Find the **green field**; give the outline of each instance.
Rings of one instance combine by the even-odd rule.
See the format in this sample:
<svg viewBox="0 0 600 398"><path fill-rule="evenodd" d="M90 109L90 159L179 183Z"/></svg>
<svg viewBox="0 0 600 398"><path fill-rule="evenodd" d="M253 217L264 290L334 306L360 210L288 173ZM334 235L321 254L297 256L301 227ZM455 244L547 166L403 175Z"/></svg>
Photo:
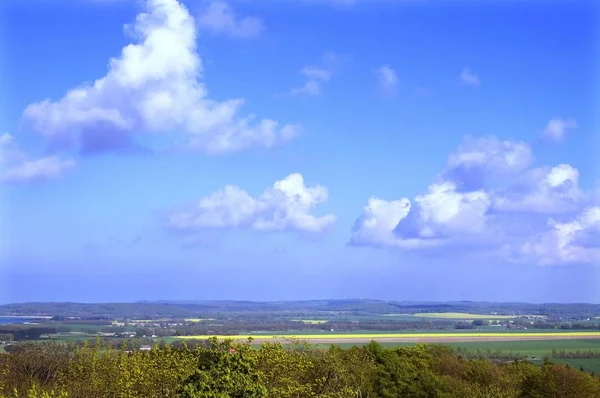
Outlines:
<svg viewBox="0 0 600 398"><path fill-rule="evenodd" d="M133 320L130 320L129 323L154 323L167 322L170 320L168 319L152 319L154 320L148 319L137 319Z"/></svg>
<svg viewBox="0 0 600 398"><path fill-rule="evenodd" d="M456 350L466 350L472 355L480 354L484 356L489 353L496 353L500 352L510 358L512 356L519 358L524 357L537 359L535 363L541 364L546 356L556 363L567 364L576 369L582 368L586 371L600 373L600 358L575 358L571 359L551 358L553 350L570 352L591 350L600 352L600 339L583 339L542 340L514 341L468 342L429 343L448 346ZM388 347L411 346L415 344L411 342L379 342L383 346ZM357 345L361 346L368 343L340 343L336 346L347 349ZM319 343L310 345L316 348L327 349L332 344ZM172 337L164 339L168 344L186 337ZM254 348L259 348L261 344L253 344ZM188 336L192 340L195 336ZM297 336L301 339L305 336Z"/></svg>
<svg viewBox="0 0 600 398"><path fill-rule="evenodd" d="M75 331L83 329L87 329L96 331L100 331L103 329L111 326L110 324L104 325L82 324L60 323L61 324L52 325L52 327L63 328L71 330L71 331Z"/></svg>
<svg viewBox="0 0 600 398"><path fill-rule="evenodd" d="M596 358L576 358L572 359L553 359L552 361L556 363L563 364L567 364L573 368L578 369L582 368L586 371L590 372L594 372L596 374L600 374L600 359Z"/></svg>
<svg viewBox="0 0 600 398"><path fill-rule="evenodd" d="M510 358L513 354L516 358L524 356L528 358L536 358L535 363L541 364L544 357L550 358L553 362L561 364L567 364L576 369L582 368L586 371L600 374L600 358L571 358L567 359L557 358L551 358L553 350L570 352L591 350L600 352L600 340L594 340L579 339L575 340L554 340L532 341L507 341L485 342L469 342L439 343L454 349L462 349L467 350L471 355L476 355L479 351L484 357L486 353L497 353L498 351ZM384 342L380 345L387 347L412 346L416 343L390 343ZM346 349L356 345L363 345L365 344L341 343L340 347ZM314 344L315 347L324 349L328 348L331 344Z"/></svg>
<svg viewBox="0 0 600 398"><path fill-rule="evenodd" d="M483 352L489 350L496 351L500 350L505 353L511 352L538 358L550 357L553 349L568 351L568 352L594 350L600 352L600 339L578 339L574 340L556 340L510 341L480 342L467 342L445 343L454 348L463 348L471 352L479 350Z"/></svg>
<svg viewBox="0 0 600 398"><path fill-rule="evenodd" d="M88 333L76 332L72 332L70 333L62 333L52 334L47 338L43 338L40 340L46 340L46 341L50 340L57 341L83 341L97 338L96 335L89 335Z"/></svg>

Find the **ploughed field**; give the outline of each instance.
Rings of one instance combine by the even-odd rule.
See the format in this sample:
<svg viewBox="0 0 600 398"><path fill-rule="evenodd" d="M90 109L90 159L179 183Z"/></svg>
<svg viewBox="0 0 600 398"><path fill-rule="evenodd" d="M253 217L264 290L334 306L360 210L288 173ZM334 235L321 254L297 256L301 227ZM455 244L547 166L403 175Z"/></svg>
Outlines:
<svg viewBox="0 0 600 398"><path fill-rule="evenodd" d="M439 333L365 333L337 334L331 333L286 335L280 334L268 335L267 334L216 336L221 339L245 340L252 337L254 343L261 343L267 341L284 343L292 339L307 340L314 344L320 344L367 343L373 340L383 343L434 343L467 342L518 341L555 340L572 339L600 339L600 332L592 332L582 331L580 332L491 332ZM176 338L185 340L198 339L207 339L212 336L201 335L203 336L181 336Z"/></svg>

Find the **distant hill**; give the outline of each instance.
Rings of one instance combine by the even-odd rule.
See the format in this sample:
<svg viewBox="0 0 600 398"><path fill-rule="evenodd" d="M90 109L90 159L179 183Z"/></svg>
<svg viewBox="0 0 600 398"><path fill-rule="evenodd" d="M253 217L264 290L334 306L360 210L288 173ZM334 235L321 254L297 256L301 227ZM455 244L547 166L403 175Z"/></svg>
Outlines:
<svg viewBox="0 0 600 398"><path fill-rule="evenodd" d="M204 301L142 301L130 303L84 303L62 302L41 302L19 303L0 305L0 315L37 315L60 316L109 317L138 317L143 319L161 317L190 317L218 313L254 314L259 313L291 313L340 312L369 314L396 313L401 314L431 312L463 312L485 314L495 313L499 315L527 314L553 316L559 316L563 314L586 316L600 316L600 304L562 304L498 303L461 301L457 302L427 302L389 301L366 299L333 299L331 300L274 301L255 302L251 301L208 300Z"/></svg>

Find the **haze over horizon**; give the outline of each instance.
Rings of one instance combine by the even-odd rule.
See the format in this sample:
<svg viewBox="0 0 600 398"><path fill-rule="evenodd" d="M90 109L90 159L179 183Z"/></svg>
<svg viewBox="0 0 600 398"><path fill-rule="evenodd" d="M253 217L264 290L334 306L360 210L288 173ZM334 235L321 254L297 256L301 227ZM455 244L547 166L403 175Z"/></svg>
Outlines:
<svg viewBox="0 0 600 398"><path fill-rule="evenodd" d="M97 0L58 1L24 0L0 4L1 41L0 148L0 303L41 301L128 302L143 300L294 300L321 297L359 297L399 301L600 302L600 135L596 113L600 5L592 0L565 2L492 2L292 0L283 4L257 1Z"/></svg>

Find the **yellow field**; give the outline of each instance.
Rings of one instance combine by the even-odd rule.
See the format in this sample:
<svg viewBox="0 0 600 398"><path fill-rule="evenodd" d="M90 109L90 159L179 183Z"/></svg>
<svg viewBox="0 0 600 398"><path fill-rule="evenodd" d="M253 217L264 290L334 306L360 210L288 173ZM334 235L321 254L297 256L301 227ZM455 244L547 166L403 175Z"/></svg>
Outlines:
<svg viewBox="0 0 600 398"><path fill-rule="evenodd" d="M419 317L434 318L457 319L512 319L518 316L502 315L488 315L480 314L458 313L450 313L418 313L413 315Z"/></svg>
<svg viewBox="0 0 600 398"><path fill-rule="evenodd" d="M358 339L377 338L381 339L386 338L404 338L408 339L429 338L442 338L491 337L504 337L508 338L529 337L583 337L581 338L591 337L600 338L600 332L553 332L543 333L535 332L527 333L515 332L495 333L393 333L371 334L318 334L296 335L287 336L281 335L240 335L216 336L221 339L247 339L251 337L255 339L283 339L287 338L312 339ZM179 336L173 337L179 339L206 339L213 336L201 335L194 336Z"/></svg>
<svg viewBox="0 0 600 398"><path fill-rule="evenodd" d="M210 321L215 320L212 318L186 318L185 321L188 322L193 322L197 323L203 321Z"/></svg>
<svg viewBox="0 0 600 398"><path fill-rule="evenodd" d="M293 320L291 321L297 322L301 322L307 324L323 324L329 322L326 320Z"/></svg>

